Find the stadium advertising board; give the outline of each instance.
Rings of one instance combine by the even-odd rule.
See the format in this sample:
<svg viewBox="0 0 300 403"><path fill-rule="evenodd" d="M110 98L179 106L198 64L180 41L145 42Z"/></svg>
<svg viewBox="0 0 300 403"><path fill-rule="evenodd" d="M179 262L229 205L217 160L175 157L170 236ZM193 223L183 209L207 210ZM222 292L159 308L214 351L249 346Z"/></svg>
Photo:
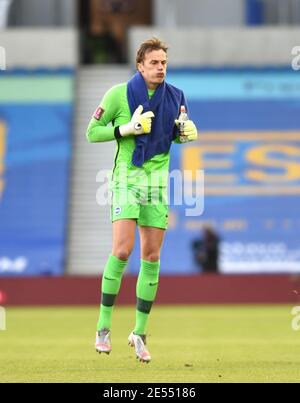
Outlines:
<svg viewBox="0 0 300 403"><path fill-rule="evenodd" d="M72 100L73 74L69 72L36 72L22 71L10 72L1 72L0 79L1 92L0 97L0 276L10 275L57 275L63 272L66 225L66 207L68 191L68 181L72 119Z"/></svg>
<svg viewBox="0 0 300 403"><path fill-rule="evenodd" d="M191 194L201 187L197 185L196 173L204 170L204 213L198 216L191 217L186 214L186 206L173 205L174 184L170 180L170 208L169 227L161 259L161 272L166 274L179 273L196 273L202 270L194 261L192 243L200 237L203 227L208 225L214 228L220 239L219 271L223 273L275 273L300 272L300 218L299 214L300 198L300 105L300 75L290 69L266 69L206 70L172 70L169 74L169 81L184 90L189 102L189 110L190 118L195 121L199 130L199 142L182 145L173 145L170 171L178 170L191 173L184 182L184 191ZM136 247L131 263L132 272L137 272L139 264L139 251Z"/></svg>

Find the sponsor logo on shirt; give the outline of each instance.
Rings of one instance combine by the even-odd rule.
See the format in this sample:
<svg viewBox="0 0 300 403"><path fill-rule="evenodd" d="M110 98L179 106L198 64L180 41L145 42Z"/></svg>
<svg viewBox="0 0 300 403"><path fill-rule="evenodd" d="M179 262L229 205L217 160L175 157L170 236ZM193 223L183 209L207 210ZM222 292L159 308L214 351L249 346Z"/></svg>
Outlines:
<svg viewBox="0 0 300 403"><path fill-rule="evenodd" d="M98 107L94 113L93 117L97 120L100 120L102 116L105 111L103 108L99 107Z"/></svg>

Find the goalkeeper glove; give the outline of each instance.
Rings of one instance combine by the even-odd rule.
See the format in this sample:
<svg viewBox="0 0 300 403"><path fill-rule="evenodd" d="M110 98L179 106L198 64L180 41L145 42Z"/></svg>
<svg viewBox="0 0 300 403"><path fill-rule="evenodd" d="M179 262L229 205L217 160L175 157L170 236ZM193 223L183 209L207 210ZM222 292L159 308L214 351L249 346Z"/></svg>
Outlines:
<svg viewBox="0 0 300 403"><path fill-rule="evenodd" d="M175 122L176 126L179 127L179 125L183 125L183 133L180 133L180 137L182 137L186 138L186 141L192 141L197 140L198 136L197 128L196 127L193 121L189 120L185 121L180 121L176 119ZM183 141L181 140L181 142L185 142Z"/></svg>
<svg viewBox="0 0 300 403"><path fill-rule="evenodd" d="M149 112L142 113L143 109L143 105L139 105L132 116L131 120L129 123L119 126L119 132L122 137L125 137L130 135L134 135L149 134L151 131L152 120L150 120L154 117L154 113L151 111L147 111Z"/></svg>

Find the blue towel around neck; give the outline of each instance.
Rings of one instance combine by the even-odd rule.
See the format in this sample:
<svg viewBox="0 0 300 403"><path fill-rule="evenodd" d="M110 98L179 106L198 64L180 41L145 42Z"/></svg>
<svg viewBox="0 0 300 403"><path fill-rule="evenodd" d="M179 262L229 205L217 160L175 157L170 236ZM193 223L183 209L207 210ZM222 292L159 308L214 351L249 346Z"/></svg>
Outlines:
<svg viewBox="0 0 300 403"><path fill-rule="evenodd" d="M131 114L131 116L139 105L143 105L143 112L152 111L155 116L152 121L151 133L143 135L135 136L135 148L132 159L133 165L140 167L148 160L159 154L169 152L172 142L176 137L178 133L174 120L178 118L180 111L180 106L184 104L187 110L187 104L183 92L175 87L165 82L165 81L158 86L150 100L149 99L147 86L142 74L137 72L127 84L127 98Z"/></svg>

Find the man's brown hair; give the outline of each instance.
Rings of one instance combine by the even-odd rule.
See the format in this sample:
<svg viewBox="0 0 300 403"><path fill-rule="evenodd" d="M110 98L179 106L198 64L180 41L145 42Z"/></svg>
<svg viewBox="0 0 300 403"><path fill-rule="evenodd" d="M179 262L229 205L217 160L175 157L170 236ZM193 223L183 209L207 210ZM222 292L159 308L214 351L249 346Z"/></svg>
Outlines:
<svg viewBox="0 0 300 403"><path fill-rule="evenodd" d="M152 37L142 43L137 51L136 58L136 65L143 62L145 57L145 54L150 51L157 50L162 50L166 53L167 53L168 47L166 44L159 39L155 37Z"/></svg>

